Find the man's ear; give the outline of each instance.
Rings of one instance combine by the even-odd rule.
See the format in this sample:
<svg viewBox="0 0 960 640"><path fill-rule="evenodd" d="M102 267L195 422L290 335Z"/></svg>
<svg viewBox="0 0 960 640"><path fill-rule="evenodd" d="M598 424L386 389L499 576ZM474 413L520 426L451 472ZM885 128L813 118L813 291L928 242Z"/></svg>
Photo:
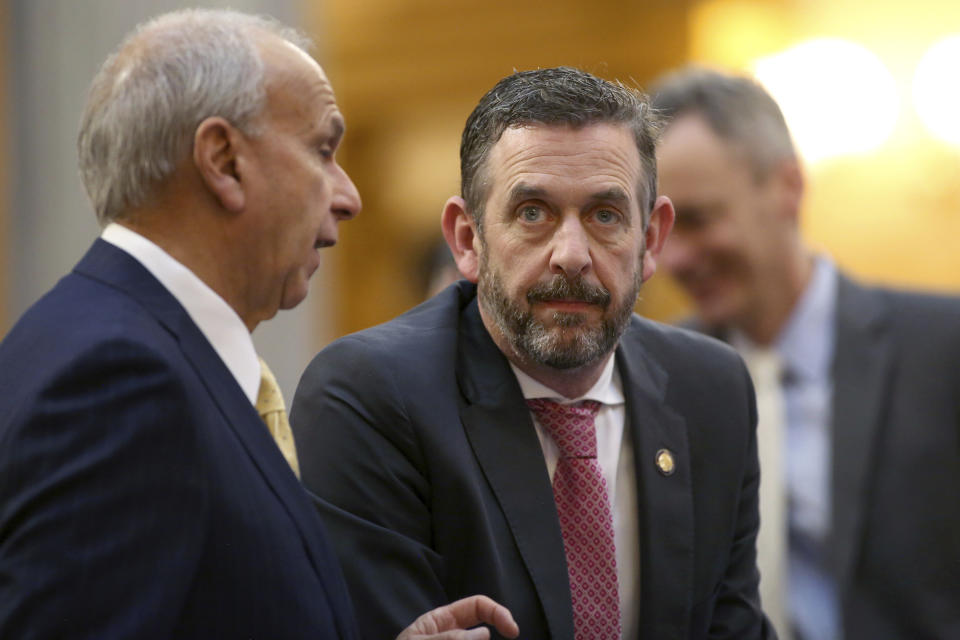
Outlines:
<svg viewBox="0 0 960 640"><path fill-rule="evenodd" d="M671 201L667 196L659 196L655 201L645 233L645 250L642 257L642 278L645 283L656 272L657 260L668 236L673 227L675 219L675 211Z"/></svg>
<svg viewBox="0 0 960 640"><path fill-rule="evenodd" d="M805 186L804 174L799 161L794 158L785 160L775 167L773 177L777 182L779 187L780 209L790 224L796 228L799 224L800 212Z"/></svg>
<svg viewBox="0 0 960 640"><path fill-rule="evenodd" d="M220 117L211 117L202 121L195 131L193 151L193 160L201 178L213 197L226 209L233 212L243 211L245 203L245 197L237 161L237 155L244 142L243 134L226 120Z"/></svg>
<svg viewBox="0 0 960 640"><path fill-rule="evenodd" d="M479 267L479 256L480 240L473 217L467 210L465 202L460 196L452 196L445 204L442 214L441 224L444 237L450 249L461 275L469 281L474 283L478 281Z"/></svg>

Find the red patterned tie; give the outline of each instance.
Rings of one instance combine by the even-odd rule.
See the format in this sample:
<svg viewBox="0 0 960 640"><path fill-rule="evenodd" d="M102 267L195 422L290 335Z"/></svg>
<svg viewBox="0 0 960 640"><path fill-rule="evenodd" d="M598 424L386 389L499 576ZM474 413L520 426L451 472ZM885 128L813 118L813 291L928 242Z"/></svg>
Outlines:
<svg viewBox="0 0 960 640"><path fill-rule="evenodd" d="M566 555L573 609L575 640L619 640L621 633L615 547L612 514L605 481L598 463L594 418L600 407L600 402L586 400L573 404L562 404L546 399L533 399L526 402L541 426L549 433L561 452L553 479L553 488Z"/></svg>

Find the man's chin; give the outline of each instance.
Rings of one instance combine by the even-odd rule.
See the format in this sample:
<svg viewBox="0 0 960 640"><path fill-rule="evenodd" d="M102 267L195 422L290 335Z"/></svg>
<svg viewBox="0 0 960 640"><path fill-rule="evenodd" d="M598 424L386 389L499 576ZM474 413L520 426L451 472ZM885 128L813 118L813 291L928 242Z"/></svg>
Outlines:
<svg viewBox="0 0 960 640"><path fill-rule="evenodd" d="M603 321L602 310L598 309L580 310L573 311L549 309L535 312L534 317L547 331L585 328L586 330L598 328Z"/></svg>
<svg viewBox="0 0 960 640"><path fill-rule="evenodd" d="M559 326L545 327L538 337L522 346L520 350L537 362L558 369L573 369L592 363L604 354L595 353L601 338L599 328L592 328L582 325L574 327ZM525 338L530 339L529 333Z"/></svg>
<svg viewBox="0 0 960 640"><path fill-rule="evenodd" d="M297 306L306 299L309 289L309 282L305 281L294 287L288 288L284 290L279 307L280 310L287 310L292 309Z"/></svg>
<svg viewBox="0 0 960 640"><path fill-rule="evenodd" d="M696 312L701 321L709 326L723 327L736 324L736 318L738 317L737 306L733 301L725 297L715 297L695 301Z"/></svg>

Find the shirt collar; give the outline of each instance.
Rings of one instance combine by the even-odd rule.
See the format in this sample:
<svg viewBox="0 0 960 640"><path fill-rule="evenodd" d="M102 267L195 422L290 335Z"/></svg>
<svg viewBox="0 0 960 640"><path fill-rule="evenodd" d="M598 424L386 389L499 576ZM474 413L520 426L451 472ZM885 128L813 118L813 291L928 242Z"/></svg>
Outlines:
<svg viewBox="0 0 960 640"><path fill-rule="evenodd" d="M174 296L207 339L236 380L251 403L255 405L260 383L260 367L251 336L242 320L229 304L191 271L150 240L128 228L111 222L100 235L102 239L128 253L140 263Z"/></svg>
<svg viewBox="0 0 960 640"><path fill-rule="evenodd" d="M837 272L832 262L823 256L816 256L812 277L784 328L774 343L788 371L805 379L823 379L828 377L833 355L835 338L834 321L836 304Z"/></svg>
<svg viewBox="0 0 960 640"><path fill-rule="evenodd" d="M518 381L525 399L542 398L549 398L557 400L563 403L571 403L586 399L594 400L606 405L616 405L625 403L620 375L615 365L616 353L608 361L596 383L582 396L572 399L566 398L552 389L536 380L518 368L511 361L510 365Z"/></svg>

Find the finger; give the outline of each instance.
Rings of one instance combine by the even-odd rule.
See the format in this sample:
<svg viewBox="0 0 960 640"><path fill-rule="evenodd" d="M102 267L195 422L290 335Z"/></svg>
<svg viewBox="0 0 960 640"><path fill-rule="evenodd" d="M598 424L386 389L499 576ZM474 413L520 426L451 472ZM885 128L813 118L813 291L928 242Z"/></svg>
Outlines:
<svg viewBox="0 0 960 640"><path fill-rule="evenodd" d="M489 630L483 626L475 629L465 630L454 630L432 635L417 636L414 640L489 640L490 636Z"/></svg>
<svg viewBox="0 0 960 640"><path fill-rule="evenodd" d="M446 613L450 616L453 626L440 627L440 631L469 627L482 623L492 625L500 634L513 639L519 635L519 630L517 625L508 609L485 596L478 595L465 598L454 602L444 607Z"/></svg>
<svg viewBox="0 0 960 640"><path fill-rule="evenodd" d="M480 627L468 630L457 629L440 632L432 619L428 621L427 617L436 612L429 612L417 620L415 624L405 630L396 640L489 640L490 636L489 630L485 627Z"/></svg>

